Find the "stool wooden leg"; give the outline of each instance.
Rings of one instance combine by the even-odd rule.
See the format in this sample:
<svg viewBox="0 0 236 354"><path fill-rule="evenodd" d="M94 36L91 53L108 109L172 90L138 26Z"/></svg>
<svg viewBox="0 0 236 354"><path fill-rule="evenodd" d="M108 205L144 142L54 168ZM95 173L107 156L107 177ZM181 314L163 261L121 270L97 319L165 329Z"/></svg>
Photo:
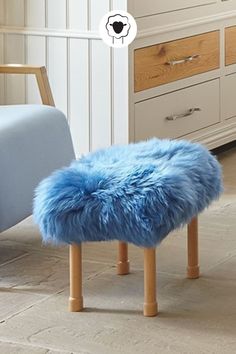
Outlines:
<svg viewBox="0 0 236 354"><path fill-rule="evenodd" d="M129 274L130 270L130 263L128 259L128 244L124 242L119 242L118 251L118 255L117 274L120 275L125 275Z"/></svg>
<svg viewBox="0 0 236 354"><path fill-rule="evenodd" d="M145 248L144 251L144 316L148 317L152 317L157 315L158 311L158 308L156 298L156 249L154 248Z"/></svg>
<svg viewBox="0 0 236 354"><path fill-rule="evenodd" d="M195 217L188 226L188 258L187 277L190 279L194 279L199 278L199 271L198 250L198 219L199 218Z"/></svg>
<svg viewBox="0 0 236 354"><path fill-rule="evenodd" d="M82 310L83 308L82 284L82 247L81 245L73 244L74 245L70 245L70 289L69 306L69 310L72 312L78 312Z"/></svg>

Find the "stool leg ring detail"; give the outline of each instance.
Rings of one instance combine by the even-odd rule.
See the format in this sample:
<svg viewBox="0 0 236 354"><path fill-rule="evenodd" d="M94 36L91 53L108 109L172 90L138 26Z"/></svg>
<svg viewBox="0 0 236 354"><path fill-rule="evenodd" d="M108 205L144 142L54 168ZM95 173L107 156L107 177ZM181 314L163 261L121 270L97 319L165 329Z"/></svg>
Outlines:
<svg viewBox="0 0 236 354"><path fill-rule="evenodd" d="M187 277L190 279L195 279L199 278L199 273L200 273L199 269L198 250L198 219L196 216L191 222L188 226L188 258Z"/></svg>
<svg viewBox="0 0 236 354"><path fill-rule="evenodd" d="M124 242L119 242L118 255L117 274L120 275L126 275L130 273L130 263L128 257L128 244Z"/></svg>
<svg viewBox="0 0 236 354"><path fill-rule="evenodd" d="M149 317L153 317L157 315L158 313L158 307L156 297L156 249L154 248L145 248L144 251L144 316Z"/></svg>
<svg viewBox="0 0 236 354"><path fill-rule="evenodd" d="M72 244L74 245L70 245L70 289L69 306L69 310L72 312L77 312L82 311L83 307L82 285L82 246L80 245Z"/></svg>

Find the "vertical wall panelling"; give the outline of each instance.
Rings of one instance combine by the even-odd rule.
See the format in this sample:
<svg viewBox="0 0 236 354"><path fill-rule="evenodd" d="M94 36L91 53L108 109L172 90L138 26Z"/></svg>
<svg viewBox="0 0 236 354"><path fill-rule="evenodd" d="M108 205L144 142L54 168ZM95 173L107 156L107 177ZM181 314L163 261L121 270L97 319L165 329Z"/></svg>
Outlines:
<svg viewBox="0 0 236 354"><path fill-rule="evenodd" d="M5 12L6 16L5 21L7 26L24 27L25 23L25 15L24 0L5 0Z"/></svg>
<svg viewBox="0 0 236 354"><path fill-rule="evenodd" d="M120 10L127 11L127 0L111 0L112 4L112 10ZM130 3L130 0L129 1Z"/></svg>
<svg viewBox="0 0 236 354"><path fill-rule="evenodd" d="M129 122L128 111L129 105L128 100L129 94L128 89L129 85L128 80L128 48L121 49L113 49L112 62L112 85L113 83L112 92L113 122L113 144L124 144L128 143L129 139ZM127 0L111 0L112 6L112 10L120 10L127 11Z"/></svg>
<svg viewBox="0 0 236 354"><path fill-rule="evenodd" d="M61 30L59 29L65 29L67 24L67 5L66 0L48 0L46 1L47 7L47 27Z"/></svg>
<svg viewBox="0 0 236 354"><path fill-rule="evenodd" d="M122 61L126 62L125 51L113 51L101 41L98 35L98 25L103 15L111 9L126 9L127 0L0 0L0 62L5 59L5 63L24 63L36 65L46 65L56 105L60 109L67 115L70 126L77 155L85 154L92 149L108 146L112 143L122 143L127 141L127 120L125 100L127 87L123 86L126 73L126 65L122 66ZM39 103L40 99L34 77L7 76L5 85L0 77L0 102L11 103ZM4 21L4 13L6 25L5 30L15 28L13 33L1 34L1 25ZM22 28L27 29L27 33L22 33ZM7 89L3 95L3 88Z"/></svg>
<svg viewBox="0 0 236 354"><path fill-rule="evenodd" d="M111 106L111 69L110 71L111 63L111 49L99 40L92 40L91 45L91 83L91 91L90 89L91 97L91 139L91 148L92 150L110 145L112 140L111 131L111 117L112 113ZM99 22L103 15L110 10L110 1L106 0L90 0L90 29L93 31L98 31Z"/></svg>
<svg viewBox="0 0 236 354"><path fill-rule="evenodd" d="M110 100L111 96L110 92L111 88L110 63L110 48L103 43L104 42L94 40L92 44L91 60L92 62L91 85L91 95L92 103L91 101L92 133L92 150L99 148L111 145L111 104Z"/></svg>
<svg viewBox="0 0 236 354"><path fill-rule="evenodd" d="M4 0L0 0L0 27L2 24L3 26L5 21L4 19L5 15L4 17Z"/></svg>
<svg viewBox="0 0 236 354"><path fill-rule="evenodd" d="M26 26L36 28L44 28L46 19L45 18L45 0L27 0L26 5L27 5L26 10L26 14L25 18Z"/></svg>
<svg viewBox="0 0 236 354"><path fill-rule="evenodd" d="M108 0L87 0L90 1L90 18L91 30L94 31L98 31L99 24L101 19L110 9L110 1Z"/></svg>
<svg viewBox="0 0 236 354"><path fill-rule="evenodd" d="M69 89L70 93L69 98L69 108L70 124L75 150L77 155L88 153L89 149L89 79L89 71L88 48L88 40L82 39L70 39L69 46L69 83L70 87Z"/></svg>
<svg viewBox="0 0 236 354"><path fill-rule="evenodd" d="M65 38L53 37L49 37L48 40L47 56L48 58L48 68L49 78L56 105L60 109L67 115L67 39Z"/></svg>
<svg viewBox="0 0 236 354"><path fill-rule="evenodd" d="M68 7L68 14L69 20L68 27L73 30L79 30L86 31L88 28L88 0L69 0Z"/></svg>
<svg viewBox="0 0 236 354"><path fill-rule="evenodd" d="M5 52L4 55L6 63L24 63L24 36L22 35L9 34L5 36L5 41L4 48ZM25 103L25 76L7 75L5 79L6 83L5 88L6 88L5 97L6 103L12 104L15 103ZM24 27L25 23L25 0L5 0L4 4L5 10L5 25L11 27L9 26L18 27Z"/></svg>
<svg viewBox="0 0 236 354"><path fill-rule="evenodd" d="M4 103L4 75L0 75L0 105ZM4 47L3 49L4 43L4 37L1 33L0 36L0 64L3 64L4 62L4 55L3 51Z"/></svg>
<svg viewBox="0 0 236 354"><path fill-rule="evenodd" d="M77 156L88 153L90 144L90 130L89 107L89 39L69 38L68 55L68 73L69 93L68 112L71 131L75 150ZM68 5L68 28L73 31L80 31L84 33L88 32L89 18L88 20L89 12L88 0L69 0Z"/></svg>
<svg viewBox="0 0 236 354"><path fill-rule="evenodd" d="M0 34L0 63L3 64L4 62L4 34ZM4 102L4 75L0 75L0 104L3 104ZM3 24L4 26L4 0L0 0L0 28Z"/></svg>
<svg viewBox="0 0 236 354"><path fill-rule="evenodd" d="M15 63L22 64L25 62L24 53L24 35L7 34L5 37L4 55L6 63ZM6 90L5 95L6 103L8 104L25 103L25 77L21 75L6 75Z"/></svg>
<svg viewBox="0 0 236 354"><path fill-rule="evenodd" d="M46 41L45 37L39 36L28 36L26 39L26 63L30 65L45 66L46 62ZM27 76L26 79L26 102L28 103L32 103L36 104L41 103L41 100L38 88L35 77L33 76Z"/></svg>
<svg viewBox="0 0 236 354"><path fill-rule="evenodd" d="M113 58L113 92L112 96L113 98L113 138L115 144L124 144L128 143L129 139L128 133L129 129L129 116L128 118L129 104L128 100L129 94L128 89L129 85L128 80L128 59L127 61L128 53L128 48L124 48L122 49L114 49Z"/></svg>

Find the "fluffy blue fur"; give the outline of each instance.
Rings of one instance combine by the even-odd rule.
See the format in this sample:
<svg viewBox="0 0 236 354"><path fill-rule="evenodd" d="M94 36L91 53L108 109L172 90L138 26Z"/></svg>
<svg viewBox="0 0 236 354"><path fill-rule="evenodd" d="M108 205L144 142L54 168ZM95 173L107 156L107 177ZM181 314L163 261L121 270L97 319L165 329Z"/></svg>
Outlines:
<svg viewBox="0 0 236 354"><path fill-rule="evenodd" d="M153 139L148 141L124 146L117 146L91 153L78 161L73 162L71 166L55 172L49 177L41 182L36 191L34 206L34 217L39 226L45 242L64 243L111 240L120 240L130 242L136 245L146 247L152 247L158 244L173 230L187 223L219 196L222 190L222 183L221 168L216 159L201 145L184 141L176 141Z"/></svg>

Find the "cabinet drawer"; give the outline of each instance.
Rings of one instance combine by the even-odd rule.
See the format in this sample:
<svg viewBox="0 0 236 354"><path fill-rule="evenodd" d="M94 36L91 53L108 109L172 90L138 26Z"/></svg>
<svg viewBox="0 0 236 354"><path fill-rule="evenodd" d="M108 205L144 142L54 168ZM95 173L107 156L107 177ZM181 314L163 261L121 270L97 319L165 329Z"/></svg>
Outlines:
<svg viewBox="0 0 236 354"><path fill-rule="evenodd" d="M236 62L236 26L232 26L234 27L229 27L225 29L225 63L226 67L228 65L235 64Z"/></svg>
<svg viewBox="0 0 236 354"><path fill-rule="evenodd" d="M223 118L226 119L236 116L236 101L235 97L236 79L236 74L233 74L222 78L222 108Z"/></svg>
<svg viewBox="0 0 236 354"><path fill-rule="evenodd" d="M219 48L219 31L215 31L182 39L155 45L135 50L134 58L135 76L135 92L137 92L188 77L219 68L220 49Z"/></svg>
<svg viewBox="0 0 236 354"><path fill-rule="evenodd" d="M220 121L219 112L219 80L217 79L212 81L194 86L158 97L135 104L135 140L137 141L150 138L155 136L162 138L177 138L214 124L218 123Z"/></svg>
<svg viewBox="0 0 236 354"><path fill-rule="evenodd" d="M142 17L150 15L160 14L161 13L174 11L193 7L203 5L211 4L216 3L216 0L176 0L144 0L146 1L131 0L131 5L130 3L131 10L130 10L135 17Z"/></svg>

